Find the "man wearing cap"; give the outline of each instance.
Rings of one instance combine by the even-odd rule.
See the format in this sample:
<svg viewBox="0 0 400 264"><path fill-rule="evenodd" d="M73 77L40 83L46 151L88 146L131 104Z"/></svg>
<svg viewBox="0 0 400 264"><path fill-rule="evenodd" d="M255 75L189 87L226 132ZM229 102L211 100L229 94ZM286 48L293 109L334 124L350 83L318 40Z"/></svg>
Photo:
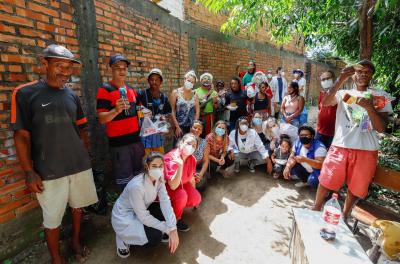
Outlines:
<svg viewBox="0 0 400 264"><path fill-rule="evenodd" d="M314 210L321 210L325 198L328 191L338 191L346 181L348 189L343 212L344 219L347 219L351 209L357 198L363 198L367 195L369 186L375 173L377 162L379 145L378 140L377 133L384 132L387 126L388 115L393 112L391 104L381 105L374 105L374 90L370 89L370 82L375 71L374 65L369 60L362 60L357 65L344 68L333 88L328 91L322 102L323 105L328 106L337 105L335 129L335 133L333 141L322 167L315 201ZM352 76L354 83L353 89L349 90L339 90L350 76Z"/></svg>
<svg viewBox="0 0 400 264"><path fill-rule="evenodd" d="M272 100L275 114L275 118L278 119L279 115L279 113L283 99L285 96L287 92L288 85L286 79L284 78L284 74L285 74L282 68L283 67L278 67L276 71L277 75L273 77L271 85L273 95Z"/></svg>
<svg viewBox="0 0 400 264"><path fill-rule="evenodd" d="M149 72L147 80L148 80L149 88L139 91L139 98L142 105L146 108L152 111L152 117L154 122L159 115L160 119L165 120L171 113L171 106L169 102L168 98L165 94L160 91L163 80L162 70L155 68ZM164 140L162 135L158 134L153 134L153 135L142 137L142 142L145 148L145 153L148 154L152 152L157 152L164 153Z"/></svg>
<svg viewBox="0 0 400 264"><path fill-rule="evenodd" d="M71 52L63 46L53 44L45 48L40 59L42 64L46 71L46 77L20 86L14 89L12 97L10 129L14 130L15 145L22 169L25 173L26 184L29 190L35 193L43 213L43 223L47 243L53 263L63 263L59 248L59 239L60 227L67 204L72 208L72 220L73 232L71 245L77 260L81 261L86 259L89 253L87 248L82 245L79 239L82 214L82 208L98 202L89 156L84 143L88 146L87 135L84 129L87 122L79 98L66 84L70 80L75 64L80 64Z"/></svg>
<svg viewBox="0 0 400 264"><path fill-rule="evenodd" d="M106 132L109 142L113 167L113 172L116 184L122 190L133 177L141 172L143 168L142 161L144 154L144 148L139 135L140 131L139 126L139 121L137 113L137 105L140 104L136 91L129 85L125 83L130 62L127 58L120 54L110 56L109 64L112 74L112 80L103 84L98 90L97 99L97 111L100 124L106 124Z"/></svg>

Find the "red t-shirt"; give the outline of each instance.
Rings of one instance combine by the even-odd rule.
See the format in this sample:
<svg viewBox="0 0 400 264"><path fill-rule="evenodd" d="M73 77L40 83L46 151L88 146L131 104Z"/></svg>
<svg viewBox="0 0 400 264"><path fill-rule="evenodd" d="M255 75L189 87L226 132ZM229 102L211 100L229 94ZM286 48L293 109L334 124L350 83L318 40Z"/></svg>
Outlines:
<svg viewBox="0 0 400 264"><path fill-rule="evenodd" d="M175 174L178 168L178 165L172 160L174 160L174 156L180 155L179 151L178 149L174 149L164 155L164 179L167 181L171 180L172 178ZM194 156L190 155L185 161L183 165L183 169L182 174L181 183L184 184L190 181L194 175L196 171L196 160ZM169 184L166 184L167 188L169 188Z"/></svg>
<svg viewBox="0 0 400 264"><path fill-rule="evenodd" d="M318 107L319 109L317 125L317 132L322 135L329 136L334 136L336 115L337 105L333 106L323 106L322 103L323 98L327 95L327 93L322 91L321 90L318 100Z"/></svg>

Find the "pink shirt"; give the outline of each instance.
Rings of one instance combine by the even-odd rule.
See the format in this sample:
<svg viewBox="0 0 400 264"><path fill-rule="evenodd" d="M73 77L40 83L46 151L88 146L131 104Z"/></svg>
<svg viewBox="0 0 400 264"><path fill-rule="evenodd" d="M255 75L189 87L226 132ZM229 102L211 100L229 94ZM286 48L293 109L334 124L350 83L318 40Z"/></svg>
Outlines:
<svg viewBox="0 0 400 264"><path fill-rule="evenodd" d="M175 174L178 168L178 167L177 163L173 161L174 157L175 156L179 156L180 154L178 149L174 149L164 155L164 179L167 181L171 180ZM184 184L190 181L194 175L196 171L196 160L194 156L190 155L185 161L183 165L181 183ZM168 190L169 186L170 185L166 184Z"/></svg>
<svg viewBox="0 0 400 264"><path fill-rule="evenodd" d="M300 106L299 102L300 100L300 96L297 96L293 98L292 99L290 95L288 95L284 97L285 102L284 107L285 105L285 112L288 113L292 113L296 112L299 108Z"/></svg>

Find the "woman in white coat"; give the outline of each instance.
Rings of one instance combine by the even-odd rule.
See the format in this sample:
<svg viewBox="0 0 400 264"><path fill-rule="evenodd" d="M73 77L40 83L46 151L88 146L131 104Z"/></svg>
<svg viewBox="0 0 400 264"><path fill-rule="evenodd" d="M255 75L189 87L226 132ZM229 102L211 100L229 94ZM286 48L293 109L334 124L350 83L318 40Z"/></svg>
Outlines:
<svg viewBox="0 0 400 264"><path fill-rule="evenodd" d="M268 152L265 148L262 141L259 136L255 129L249 128L249 123L245 117L240 117L237 122L235 130L232 130L229 136L229 142L228 151L231 159L236 161L234 166L235 172L239 172L240 166L240 160L245 159L248 161L248 168L251 173L255 172L254 166L269 162L269 157Z"/></svg>
<svg viewBox="0 0 400 264"><path fill-rule="evenodd" d="M176 224L176 220L165 185L163 174L164 163L162 154L153 152L146 157L144 166L145 172L134 177L127 185L113 207L111 222L116 234L117 254L122 258L127 258L130 254L129 245L150 246L154 246L158 244L162 241L169 242L170 253L174 253L178 246L179 241ZM158 196L158 202L155 201Z"/></svg>

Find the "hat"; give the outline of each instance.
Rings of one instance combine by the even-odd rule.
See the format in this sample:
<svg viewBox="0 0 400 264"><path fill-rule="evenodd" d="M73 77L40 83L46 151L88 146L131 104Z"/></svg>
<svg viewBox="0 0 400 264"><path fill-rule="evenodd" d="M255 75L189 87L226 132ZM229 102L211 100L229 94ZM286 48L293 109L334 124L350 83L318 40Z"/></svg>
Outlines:
<svg viewBox="0 0 400 264"><path fill-rule="evenodd" d="M212 82L213 81L213 77L212 74L205 72L207 73L203 73L200 77L200 81L201 81L205 78L207 78Z"/></svg>
<svg viewBox="0 0 400 264"><path fill-rule="evenodd" d="M357 68L358 65L358 67L362 66L360 67L365 67L365 66L370 68L373 72L374 75L375 71L375 67L374 64L370 61L366 59L360 61L355 65L352 67Z"/></svg>
<svg viewBox="0 0 400 264"><path fill-rule="evenodd" d="M125 61L129 67L130 63L131 64L129 60L124 56L121 54L113 54L115 55L111 55L110 58L109 62L109 66L111 66L116 63L120 61Z"/></svg>
<svg viewBox="0 0 400 264"><path fill-rule="evenodd" d="M292 73L294 74L296 73L300 74L301 78L302 77L304 76L304 72L300 69L295 69L295 71L294 69Z"/></svg>
<svg viewBox="0 0 400 264"><path fill-rule="evenodd" d="M247 97L251 98L255 97L256 93L255 89L251 86L248 86L246 89Z"/></svg>
<svg viewBox="0 0 400 264"><path fill-rule="evenodd" d="M157 68L152 68L154 69L151 69L148 75L148 80L152 74L156 74L156 75L160 76L160 77L163 82L163 77L162 72L161 70Z"/></svg>
<svg viewBox="0 0 400 264"><path fill-rule="evenodd" d="M72 52L65 47L60 45L54 44L52 44L48 46L43 50L42 55L45 58L57 58L62 59L69 60L75 63L82 64L79 60L76 59Z"/></svg>
<svg viewBox="0 0 400 264"><path fill-rule="evenodd" d="M216 83L216 85L220 84L224 85L224 81L222 80L217 80Z"/></svg>

